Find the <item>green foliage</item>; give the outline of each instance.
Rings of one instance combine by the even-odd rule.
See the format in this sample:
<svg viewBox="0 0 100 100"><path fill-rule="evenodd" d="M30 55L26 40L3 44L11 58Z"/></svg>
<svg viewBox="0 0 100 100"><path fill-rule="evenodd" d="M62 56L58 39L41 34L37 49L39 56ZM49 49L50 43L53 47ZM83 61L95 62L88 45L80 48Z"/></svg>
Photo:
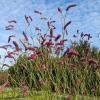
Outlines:
<svg viewBox="0 0 100 100"><path fill-rule="evenodd" d="M5 71L0 71L0 77L8 73L8 70L3 70ZM8 78L4 78L3 80L2 78L2 82L0 79L0 87L6 80L7 82Z"/></svg>
<svg viewBox="0 0 100 100"><path fill-rule="evenodd" d="M80 44L75 47L75 50L82 56L73 56L70 60L67 56L58 58L59 57L51 58L49 55L49 53L46 53L46 48L38 49L36 49L35 53L41 50L46 56L46 58L40 55L37 60L29 60L27 56L26 55L22 56L19 56L19 57L16 64L10 68L9 69L9 73L13 75L10 78L9 76L9 80L11 83L10 85L13 87L17 86L16 85L21 87L21 80L25 80L26 83L30 90L34 89L35 90L48 90L53 92L57 87L57 89L60 93L77 94L82 94L82 91L88 91L83 93L84 95L88 94L92 95L92 94L96 96L98 95L99 97L100 82L99 84L100 79L97 74L96 75L94 68L95 70L96 65L93 65L89 66L88 62L84 65L82 65L82 61L79 59L84 55L86 54L86 46L85 46L87 42L86 41L84 42L81 41ZM40 69L40 65L43 64L49 69L47 70ZM64 64L62 65L56 64L58 63L56 62L60 60L64 62ZM77 66L75 68L69 65L73 63ZM89 55L89 56L93 55L93 50L91 50L91 52ZM53 62L52 67L50 67L50 61L52 61ZM75 83L76 85L76 80L78 80L78 85L76 88ZM43 79L47 79L47 82L43 82L42 80ZM96 87L93 88L93 85L96 84ZM42 82L40 85L39 80L41 80ZM60 91L60 87L62 87L62 91ZM96 93L92 91L96 90ZM69 90L66 88L67 87L71 90ZM27 62L27 64L23 64L26 62ZM84 57L84 58L88 58L85 56ZM80 81L84 80L83 81L83 82Z"/></svg>

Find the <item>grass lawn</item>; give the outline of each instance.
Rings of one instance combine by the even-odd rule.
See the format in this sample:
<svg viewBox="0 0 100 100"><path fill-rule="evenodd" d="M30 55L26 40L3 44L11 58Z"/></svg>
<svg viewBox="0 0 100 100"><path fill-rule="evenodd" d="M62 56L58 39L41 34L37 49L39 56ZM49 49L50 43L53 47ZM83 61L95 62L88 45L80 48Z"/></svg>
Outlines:
<svg viewBox="0 0 100 100"><path fill-rule="evenodd" d="M59 95L56 93L49 93L42 91L37 92L33 91L29 92L31 91L28 91L28 95L24 98L22 95L23 90L22 92L22 90L17 88L15 89L16 88L12 89L8 87L4 88L4 89L0 94L0 100L67 100L68 97L71 97L71 100L100 100L100 97L93 97L85 96L83 97L79 95L75 96L63 95Z"/></svg>

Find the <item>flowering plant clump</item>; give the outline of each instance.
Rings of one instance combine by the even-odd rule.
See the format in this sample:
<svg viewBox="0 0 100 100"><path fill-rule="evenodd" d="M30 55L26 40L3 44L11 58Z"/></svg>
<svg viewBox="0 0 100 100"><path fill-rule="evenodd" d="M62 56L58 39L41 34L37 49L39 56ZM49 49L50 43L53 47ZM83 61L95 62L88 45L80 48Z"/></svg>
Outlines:
<svg viewBox="0 0 100 100"><path fill-rule="evenodd" d="M90 47L89 39L93 37L89 34L86 34L82 32L80 35L80 40L76 42L76 41L69 40L64 36L69 34L68 33L67 28L72 22L72 21L65 22L65 18L63 17L63 13L62 9L58 6L58 11L61 15L62 23L63 30L62 28L62 34L54 35L54 31L57 27L52 24L56 22L57 21L53 20L48 21L46 17L43 17L41 12L37 10L34 10L34 13L38 14L41 16L41 20L46 20L47 24L48 30L46 34L42 35L42 28L40 28L36 26L35 29L38 33L39 38L37 38L38 41L40 45L40 47L34 45L34 41L34 37L30 36L30 38L27 35L26 30L22 31L22 36L23 34L24 39L19 38L19 44L15 39L13 42L11 38L16 38L16 35L10 35L8 38L8 43L12 42L13 44L14 45L7 44L7 45L0 46L0 48L4 49L7 51L7 55L5 55L5 59L10 58L15 61L14 65L10 66L7 64L3 64L1 70L4 66L8 67L7 72L7 74L0 76L0 81L5 78L8 77L8 81L5 82L0 88L0 92L2 91L5 86L9 84L9 86L14 87L18 87L23 89L23 97L26 97L28 92L33 90L36 91L41 91L54 92L59 94L80 95L87 95L100 96L100 73L99 75L100 62L99 57L100 59L100 51L93 51ZM18 24L16 20L11 20L9 21L10 25L6 26L6 30L14 30L14 25L11 24ZM25 15L25 19L27 24L27 28L30 27L31 22L33 21L31 16L29 16ZM69 42L67 41L71 41L71 43L70 47L65 49L64 46L65 42ZM71 7L75 7L77 5L75 4L71 4L73 5L69 5L66 9L66 13L67 12L69 11ZM75 34L74 33L73 38L77 38L79 37ZM8 47L13 49L13 51L8 51ZM33 44L31 44L29 39L33 39L32 40ZM88 37L88 40L85 40L85 37ZM77 30L77 34L79 34L79 30ZM70 96L69 98L68 96L68 100L71 100ZM21 46L19 45L21 44L23 45ZM62 35L62 40L61 38ZM17 55L17 60L16 58Z"/></svg>

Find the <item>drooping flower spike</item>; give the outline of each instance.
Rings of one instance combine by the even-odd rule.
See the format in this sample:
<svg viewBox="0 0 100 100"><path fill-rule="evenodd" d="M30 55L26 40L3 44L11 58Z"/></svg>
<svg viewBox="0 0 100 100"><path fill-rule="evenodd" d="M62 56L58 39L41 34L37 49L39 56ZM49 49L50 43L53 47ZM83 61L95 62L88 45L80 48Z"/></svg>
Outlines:
<svg viewBox="0 0 100 100"><path fill-rule="evenodd" d="M76 52L74 48L66 48L68 49L64 52L63 56L65 56L67 53L69 58L73 55L78 56L79 54L80 53Z"/></svg>
<svg viewBox="0 0 100 100"><path fill-rule="evenodd" d="M36 49L34 47L28 46L27 45L27 50L31 50L34 51Z"/></svg>
<svg viewBox="0 0 100 100"><path fill-rule="evenodd" d="M53 29L51 27L50 32L50 38L54 37L53 36Z"/></svg>
<svg viewBox="0 0 100 100"><path fill-rule="evenodd" d="M33 21L31 16L29 16L30 20Z"/></svg>
<svg viewBox="0 0 100 100"><path fill-rule="evenodd" d="M5 58L13 58L15 62L17 60L11 55L6 55Z"/></svg>
<svg viewBox="0 0 100 100"><path fill-rule="evenodd" d="M57 62L57 64L62 65L64 64L64 62L60 60Z"/></svg>
<svg viewBox="0 0 100 100"><path fill-rule="evenodd" d="M7 46L12 47L12 46L13 45L7 44L2 46L7 47L9 47Z"/></svg>
<svg viewBox="0 0 100 100"><path fill-rule="evenodd" d="M7 82L4 83L0 88L0 92L4 89L6 85L10 84L11 83L7 81Z"/></svg>
<svg viewBox="0 0 100 100"><path fill-rule="evenodd" d="M57 43L54 45L64 45L64 42L62 41L59 42L61 43Z"/></svg>
<svg viewBox="0 0 100 100"><path fill-rule="evenodd" d="M41 15L42 13L40 11L36 10L33 11L36 13L37 13Z"/></svg>
<svg viewBox="0 0 100 100"><path fill-rule="evenodd" d="M16 46L14 47L18 47L18 45L16 41L13 41L13 44Z"/></svg>
<svg viewBox="0 0 100 100"><path fill-rule="evenodd" d="M73 37L76 38L77 37L74 33Z"/></svg>
<svg viewBox="0 0 100 100"><path fill-rule="evenodd" d="M11 37L15 37L15 35L12 35L8 37L8 44L10 42L11 38Z"/></svg>
<svg viewBox="0 0 100 100"><path fill-rule="evenodd" d="M26 40L27 41L28 41L28 37L27 37L25 32L23 30L23 34Z"/></svg>
<svg viewBox="0 0 100 100"><path fill-rule="evenodd" d="M26 22L29 23L28 18L29 17L25 15Z"/></svg>
<svg viewBox="0 0 100 100"><path fill-rule="evenodd" d="M69 5L66 9L67 12L71 7L75 7L76 5L77 4L73 4Z"/></svg>
<svg viewBox="0 0 100 100"><path fill-rule="evenodd" d="M8 49L4 46L0 46L0 48L2 48L6 50Z"/></svg>
<svg viewBox="0 0 100 100"><path fill-rule="evenodd" d="M42 19L47 20L47 18L43 17L41 17L41 21Z"/></svg>
<svg viewBox="0 0 100 100"><path fill-rule="evenodd" d="M93 37L89 34L84 34L84 36L88 36L88 40Z"/></svg>
<svg viewBox="0 0 100 100"><path fill-rule="evenodd" d="M95 69L95 71L98 69L100 69L100 64L98 64Z"/></svg>
<svg viewBox="0 0 100 100"><path fill-rule="evenodd" d="M55 23L57 21L53 20L51 21L49 22L51 23Z"/></svg>
<svg viewBox="0 0 100 100"><path fill-rule="evenodd" d="M32 21L33 21L31 16L26 16L25 14L26 23L27 22L29 26L30 24L30 23L28 19L28 18Z"/></svg>
<svg viewBox="0 0 100 100"><path fill-rule="evenodd" d="M27 49L27 47L25 43L20 39L18 40L22 43L25 48L26 51Z"/></svg>
<svg viewBox="0 0 100 100"><path fill-rule="evenodd" d="M65 24L64 29L65 30L67 26L72 22L70 20L69 22Z"/></svg>
<svg viewBox="0 0 100 100"><path fill-rule="evenodd" d="M50 30L50 22L47 22L48 27Z"/></svg>
<svg viewBox="0 0 100 100"><path fill-rule="evenodd" d="M20 49L16 41L13 41L14 46L15 44L16 51L21 51L22 49L21 47Z"/></svg>
<svg viewBox="0 0 100 100"><path fill-rule="evenodd" d="M41 30L39 27L35 27L35 31L36 30L42 31Z"/></svg>
<svg viewBox="0 0 100 100"><path fill-rule="evenodd" d="M11 67L8 65L8 64L3 64L3 66Z"/></svg>
<svg viewBox="0 0 100 100"><path fill-rule="evenodd" d="M61 36L59 33L55 39L56 42Z"/></svg>
<svg viewBox="0 0 100 100"><path fill-rule="evenodd" d="M42 40L45 41L46 39L41 35Z"/></svg>
<svg viewBox="0 0 100 100"><path fill-rule="evenodd" d="M58 6L58 10L61 14L62 13L62 9L59 7Z"/></svg>
<svg viewBox="0 0 100 100"><path fill-rule="evenodd" d="M53 25L49 25L53 27L53 29L55 29L57 28Z"/></svg>
<svg viewBox="0 0 100 100"><path fill-rule="evenodd" d="M68 35L68 31L66 30L65 29L66 35Z"/></svg>
<svg viewBox="0 0 100 100"><path fill-rule="evenodd" d="M36 54L32 54L27 58L32 59L34 59L32 60L37 59L38 55Z"/></svg>
<svg viewBox="0 0 100 100"><path fill-rule="evenodd" d="M5 27L7 28L5 29L9 28L13 28L15 26L11 25L9 25Z"/></svg>
<svg viewBox="0 0 100 100"><path fill-rule="evenodd" d="M16 20L10 20L9 23L13 23L11 22L17 23Z"/></svg>
<svg viewBox="0 0 100 100"><path fill-rule="evenodd" d="M48 70L48 67L47 69L45 65L41 65L40 68L44 70Z"/></svg>
<svg viewBox="0 0 100 100"><path fill-rule="evenodd" d="M81 34L81 37L85 36L84 35L83 31Z"/></svg>
<svg viewBox="0 0 100 100"><path fill-rule="evenodd" d="M51 41L44 43L43 46L47 45L48 48L50 45L54 45L54 43L52 41L50 42Z"/></svg>
<svg viewBox="0 0 100 100"><path fill-rule="evenodd" d="M8 51L7 53L8 55L15 54L15 52L12 52Z"/></svg>
<svg viewBox="0 0 100 100"><path fill-rule="evenodd" d="M70 67L76 67L76 65L72 63L68 65L72 66Z"/></svg>
<svg viewBox="0 0 100 100"><path fill-rule="evenodd" d="M98 61L92 58L88 59L88 61L89 65L94 64L98 64Z"/></svg>

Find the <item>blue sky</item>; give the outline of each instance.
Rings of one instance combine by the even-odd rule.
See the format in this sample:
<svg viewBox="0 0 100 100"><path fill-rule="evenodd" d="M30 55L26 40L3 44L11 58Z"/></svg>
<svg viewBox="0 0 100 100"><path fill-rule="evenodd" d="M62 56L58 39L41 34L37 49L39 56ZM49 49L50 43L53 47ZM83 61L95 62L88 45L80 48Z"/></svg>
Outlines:
<svg viewBox="0 0 100 100"><path fill-rule="evenodd" d="M100 49L100 43L97 37L96 37L100 31L100 0L0 0L0 38L0 46L7 44L8 36L12 35L17 33L17 37L23 37L21 32L22 31L25 30L26 21L25 20L24 15L31 16L33 20L30 27L31 27L31 30L34 36L36 46L37 45L38 45L36 37L37 31L35 31L35 27L33 26L37 26L41 28L42 30L42 34L46 34L45 33L47 29L47 21L40 21L41 16L35 13L34 14L34 10L38 10L42 12L42 16L46 17L49 21L50 18L52 18L52 20L56 20L56 22L54 25L56 26L56 30L54 31L54 35L61 34L61 21L60 14L58 11L58 7L60 7L62 9L63 13L64 16L65 12L65 11L68 5L72 4L76 4L77 6L73 8L72 8L67 12L66 23L71 20L73 22L68 26L67 31L68 29L68 35L66 38L70 39L75 33L76 35L77 28L81 34L81 32L83 32L87 34L90 33L93 38L89 41L94 42L90 45L98 46ZM14 23L14 31L8 31L4 28L10 24L7 22L11 20L16 20L19 27L20 27L21 31L18 29L18 28ZM5 50L1 49L0 50L0 55L3 57L5 53ZM29 28L26 32L29 37L30 35L30 31ZM2 64L3 60L1 58L1 62L0 64ZM9 62L8 60L5 62ZM10 48L9 50L11 50Z"/></svg>

